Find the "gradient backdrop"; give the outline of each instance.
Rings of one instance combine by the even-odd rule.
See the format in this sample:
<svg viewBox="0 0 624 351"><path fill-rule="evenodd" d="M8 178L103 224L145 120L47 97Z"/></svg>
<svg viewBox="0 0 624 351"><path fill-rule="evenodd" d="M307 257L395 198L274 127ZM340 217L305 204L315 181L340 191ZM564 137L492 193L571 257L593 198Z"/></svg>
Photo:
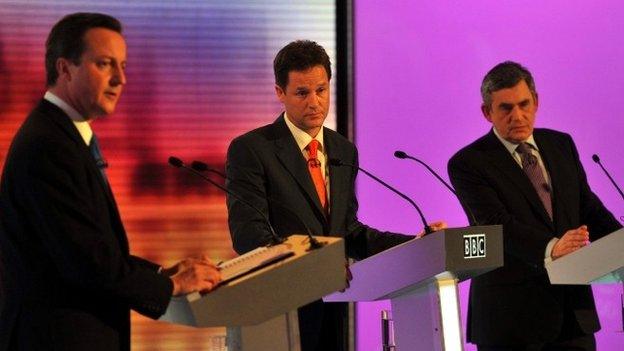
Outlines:
<svg viewBox="0 0 624 351"><path fill-rule="evenodd" d="M509 59L521 62L532 70L541 99L536 125L569 132L575 139L592 188L618 217L624 215L624 202L590 158L596 152L616 179L624 186L624 163L622 159L624 116L621 107L624 76L624 3L617 1L428 1L398 0L390 2L371 0L355 0L356 142L360 152L360 165L394 184L420 204L429 220L445 218L451 226L464 226L468 222L454 197L418 164L392 158L393 150L402 149L428 162L447 179L446 162L457 150L489 131L489 123L481 116L479 88L483 75L497 63ZM377 227L397 231L418 231L422 226L411 206L361 175L358 180L360 219ZM599 351L618 351L624 349L620 304L621 286L594 286L602 328L597 337ZM379 308L389 308L389 303L359 305L358 331L359 351L380 350ZM461 285L462 307L466 306L468 283Z"/></svg>
<svg viewBox="0 0 624 351"><path fill-rule="evenodd" d="M11 138L32 107L44 95L44 42L53 24L68 13L82 11L109 13L122 21L128 46L127 85L115 114L92 123L110 167L107 172L124 221L133 253L167 265L190 255L206 252L217 261L234 257L227 225L227 215L224 195L206 183L167 165L168 155L176 155L188 162L198 158L222 170L229 141L246 131L272 122L282 110L273 90L272 60L279 49L292 40L305 38L316 40L327 49L331 58L335 57L335 14L333 0L295 1L266 0L194 1L123 0L91 1L56 0L16 1L0 0L0 168L3 164ZM133 313L132 350L221 350L225 328L197 329L153 321ZM335 126L335 113L332 109L327 124Z"/></svg>
<svg viewBox="0 0 624 351"><path fill-rule="evenodd" d="M114 116L93 123L111 167L108 172L128 231L133 252L165 264L204 250L217 259L232 258L223 196L202 183L165 166L166 157L173 153L186 160L201 159L222 169L229 139L245 131L272 121L281 110L273 95L271 61L278 49L289 41L303 37L317 40L335 56L334 1L281 1L277 0L197 1L23 1L0 0L0 168L4 161L10 139L28 111L44 93L43 44L50 27L65 13L80 11L103 11L122 19L129 47L128 85ZM617 180L624 180L624 165L621 161L619 136L624 130L619 106L621 81L624 76L624 50L620 44L624 20L624 6L616 1L470 1L391 1L355 0L356 137L362 164L420 201L430 220L444 218L454 227L468 223L455 200L417 165L391 158L397 147L424 159L446 177L446 160L461 147L486 132L489 126L480 115L478 86L485 71L503 59L520 60L534 72L541 98L538 125L567 131L575 137L593 189L618 216L624 215L624 204L589 158L598 152ZM222 328L199 330L152 321L133 314L133 350L204 350L221 345ZM422 228L411 208L364 177L359 177L360 219L380 228L410 233ZM620 286L594 286L603 329L598 335L599 351L621 350L624 340L620 318ZM357 337L359 351L380 350L379 309L389 307L386 303L360 304ZM462 285L462 301L464 309L468 284ZM336 119L331 111L329 125Z"/></svg>

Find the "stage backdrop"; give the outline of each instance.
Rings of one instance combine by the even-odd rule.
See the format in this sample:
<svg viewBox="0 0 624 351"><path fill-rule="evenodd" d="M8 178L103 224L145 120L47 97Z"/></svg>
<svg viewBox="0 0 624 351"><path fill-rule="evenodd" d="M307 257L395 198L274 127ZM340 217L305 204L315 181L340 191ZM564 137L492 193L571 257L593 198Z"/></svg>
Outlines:
<svg viewBox="0 0 624 351"><path fill-rule="evenodd" d="M202 160L217 168L223 169L228 143L237 135L273 121L282 110L275 97L271 60L282 46L295 39L312 39L324 46L335 63L335 8L333 0L295 1L266 0L194 1L124 1L120 0L98 1L49 0L15 1L0 0L0 168L3 164L11 138L29 111L44 94L44 42L53 24L66 14L80 11L109 13L123 22L128 46L127 85L115 114L92 123L110 167L107 172L127 230L132 252L163 264L171 264L185 256L206 252L217 261L233 257L223 194L206 183L167 165L168 155L176 155L187 161ZM223 342L224 328L200 330L155 322L133 313L133 350L206 350L212 347L218 351ZM335 113L331 110L328 126L335 126Z"/></svg>
<svg viewBox="0 0 624 351"><path fill-rule="evenodd" d="M451 194L419 165L392 158L395 149L402 149L428 162L447 179L446 162L457 150L487 132L490 126L481 115L479 87L483 76L494 65L505 60L515 60L527 66L534 74L540 99L536 125L569 132L575 139L592 188L617 217L624 215L624 202L590 158L593 153L599 154L616 179L624 186L624 164L622 158L624 115L621 109L624 74L624 48L621 44L624 19L624 4L619 1L400 1L357 0L355 4L356 141L360 152L360 164L403 190L421 205L428 219L446 219L450 226L464 226L467 221L458 203ZM418 232L422 226L411 206L360 174L358 181L361 220L384 229L407 232ZM603 330L597 334L598 351L618 351L624 344L620 307L621 286L595 286L594 290ZM379 309L390 304L361 305L357 336L359 351L380 350ZM468 284L462 284L462 305L465 309Z"/></svg>

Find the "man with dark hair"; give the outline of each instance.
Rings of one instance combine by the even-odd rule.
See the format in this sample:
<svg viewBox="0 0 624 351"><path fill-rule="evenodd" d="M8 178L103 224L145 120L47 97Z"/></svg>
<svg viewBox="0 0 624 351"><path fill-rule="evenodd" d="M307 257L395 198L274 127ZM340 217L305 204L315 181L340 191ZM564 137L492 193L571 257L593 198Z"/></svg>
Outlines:
<svg viewBox="0 0 624 351"><path fill-rule="evenodd" d="M538 108L538 96L531 72L516 62L502 62L488 72L481 86L483 115L493 126L490 132L461 150L450 159L448 169L451 180L464 206L472 212L479 224L503 224L505 261L504 266L473 279L471 284L467 334L468 341L477 344L480 351L525 350L595 350L594 334L600 327L590 286L550 285L544 264L550 260L556 260L621 227L619 223L590 189L574 143L568 134L546 129L534 129L535 116Z"/></svg>
<svg viewBox="0 0 624 351"><path fill-rule="evenodd" d="M127 239L105 172L105 165L90 124L93 119L113 113L125 83L126 48L119 21L107 15L92 13L76 13L65 17L54 26L46 43L47 92L27 118L13 139L5 165L0 188L0 234L2 274L10 285L2 287L5 297L5 308L0 307L0 350L130 350L130 308L153 319L165 312L172 295L211 290L220 279L220 273L206 257L191 258L165 269L144 259L130 255Z"/></svg>
<svg viewBox="0 0 624 351"><path fill-rule="evenodd" d="M361 259L414 238L406 235L378 231L359 222L356 215L358 206L354 186L356 172L348 167L328 167L327 159L336 158L348 164L358 164L357 151L354 145L336 132L322 126L330 107L330 61L324 49L314 42L305 40L292 42L280 50L274 61L275 91L285 110L275 122L249 132L232 141L227 156L227 188L266 213L279 235L284 236L295 233L306 233L306 225L314 235L336 235L345 237L347 256ZM317 301L298 309L302 351L321 351L347 350L347 304L327 304ZM248 206L233 197L228 197L229 226L235 250L241 254L270 242L271 235L262 217ZM431 225L436 230L442 228L444 224L440 222ZM293 211L300 219L294 218Z"/></svg>

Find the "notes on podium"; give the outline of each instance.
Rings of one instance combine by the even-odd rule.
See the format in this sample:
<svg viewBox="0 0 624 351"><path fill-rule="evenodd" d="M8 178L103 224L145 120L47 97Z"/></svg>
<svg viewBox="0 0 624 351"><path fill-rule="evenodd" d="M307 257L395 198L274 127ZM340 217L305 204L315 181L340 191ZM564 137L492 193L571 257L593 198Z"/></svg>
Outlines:
<svg viewBox="0 0 624 351"><path fill-rule="evenodd" d="M342 289L346 286L344 241L340 238L332 237L317 237L325 246L317 250L307 251L309 241L307 235L291 235L283 245L287 250L282 252L289 256L226 282L208 294L191 294L181 297L173 298L162 320L178 324L198 327L255 325L314 301L332 292ZM292 255L287 254L292 250Z"/></svg>
<svg viewBox="0 0 624 351"><path fill-rule="evenodd" d="M593 242L586 246L578 250L546 264L546 268L548 273L551 284L587 285L592 284L617 283L624 282L624 227Z"/></svg>

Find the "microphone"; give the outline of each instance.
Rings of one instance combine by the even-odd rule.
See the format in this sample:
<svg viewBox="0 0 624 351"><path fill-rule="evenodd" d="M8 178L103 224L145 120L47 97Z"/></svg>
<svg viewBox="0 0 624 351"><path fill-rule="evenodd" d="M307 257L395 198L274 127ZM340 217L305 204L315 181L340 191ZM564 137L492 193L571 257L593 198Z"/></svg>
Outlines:
<svg viewBox="0 0 624 351"><path fill-rule="evenodd" d="M617 184L611 176L610 174L602 164L598 155L597 154L593 154L592 156L592 160L599 165L608 178L619 193L622 197L624 200L624 194ZM621 297L621 307L622 323L624 329L624 294L622 294Z"/></svg>
<svg viewBox="0 0 624 351"><path fill-rule="evenodd" d="M475 225L479 225L479 223L476 219L471 209L462 202L454 188L449 184L440 176L428 165L424 162L408 154L403 151L398 150L394 152L394 157L401 159L409 159L417 162L422 165L432 174L457 198L460 203L467 211L471 221Z"/></svg>
<svg viewBox="0 0 624 351"><path fill-rule="evenodd" d="M327 243L323 242L319 242L313 235L311 230L307 224L293 211L281 203L280 201L276 200L269 196L268 198L277 205L281 208L285 210L299 222L305 229L309 239L310 245L307 251L309 251L323 247ZM191 164L191 168L198 172L211 172L216 174L227 180L227 176L221 172L209 166L206 163L199 161L194 160ZM250 207L251 205L246 202L242 200L239 197L232 195L236 198L242 202L248 204ZM225 191L229 194L233 193L230 191Z"/></svg>
<svg viewBox="0 0 624 351"><path fill-rule="evenodd" d="M608 178L619 193L624 200L624 194L617 184L611 176L610 174L605 168L602 164L598 155L597 154L593 154L592 156L592 160L599 165Z"/></svg>
<svg viewBox="0 0 624 351"><path fill-rule="evenodd" d="M385 182L364 169L358 166L353 164L349 164L345 163L339 159L333 158L329 158L329 164L333 166L344 166L353 168L357 169L361 171L365 174L385 187L401 197L410 203L417 211L422 221L424 226L425 234L429 234L433 232L431 228L428 224L422 212L415 202L410 198L396 189Z"/></svg>
<svg viewBox="0 0 624 351"><path fill-rule="evenodd" d="M277 235L268 218L265 214L256 207L250 203L241 198L241 197L225 188L203 174L192 168L185 165L182 160L173 156L169 156L168 163L174 167L184 169L191 173L196 175L202 178L216 187L220 189L254 210L261 215L265 222L270 232L271 236L272 242L269 246L280 244L286 240L281 238Z"/></svg>
<svg viewBox="0 0 624 351"><path fill-rule="evenodd" d="M214 168L212 168L205 163L200 161L192 161L191 166L191 168L195 169L196 171L203 172L207 171L218 175L223 178L226 179L226 175L220 171Z"/></svg>

